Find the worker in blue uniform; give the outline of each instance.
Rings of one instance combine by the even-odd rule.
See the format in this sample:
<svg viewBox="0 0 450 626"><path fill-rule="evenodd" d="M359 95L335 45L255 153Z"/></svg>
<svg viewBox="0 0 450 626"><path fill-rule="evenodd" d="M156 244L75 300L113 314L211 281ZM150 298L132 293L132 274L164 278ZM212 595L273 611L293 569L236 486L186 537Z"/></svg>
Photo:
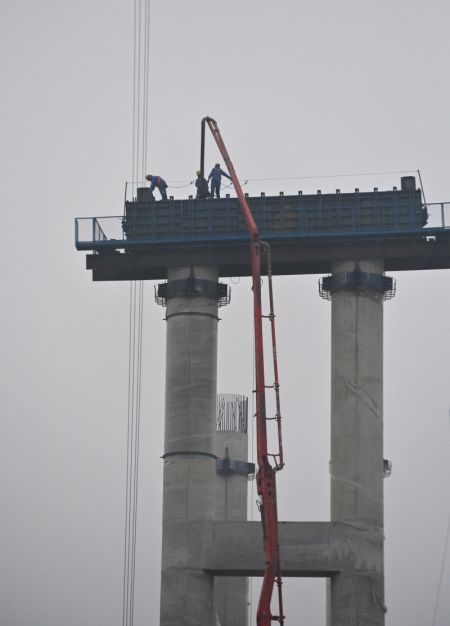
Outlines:
<svg viewBox="0 0 450 626"><path fill-rule="evenodd" d="M156 187L159 191L163 200L167 200L167 194L166 190L168 186L165 180L159 176L149 174L145 177L147 181L151 182L150 189L151 194Z"/></svg>
<svg viewBox="0 0 450 626"><path fill-rule="evenodd" d="M215 193L217 198L221 198L220 197L221 177L222 175L231 180L231 177L224 171L220 168L220 164L216 163L214 168L211 171L208 178L208 183L211 179L211 195L213 198Z"/></svg>
<svg viewBox="0 0 450 626"><path fill-rule="evenodd" d="M197 178L195 182L195 185L197 189L196 195L196 199L201 199L208 198L210 194L209 192L208 183L202 174L200 169L196 171Z"/></svg>

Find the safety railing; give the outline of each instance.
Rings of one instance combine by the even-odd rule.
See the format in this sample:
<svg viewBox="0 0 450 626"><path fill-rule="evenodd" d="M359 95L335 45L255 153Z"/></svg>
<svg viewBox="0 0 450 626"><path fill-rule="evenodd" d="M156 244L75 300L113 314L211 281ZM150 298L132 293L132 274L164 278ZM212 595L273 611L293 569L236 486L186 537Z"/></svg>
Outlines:
<svg viewBox="0 0 450 626"><path fill-rule="evenodd" d="M75 223L75 238L77 247L85 243L92 243L94 248L97 243L101 246L110 242L123 242L124 238L123 221L123 216L107 216L103 217L92 217L76 218Z"/></svg>
<svg viewBox="0 0 450 626"><path fill-rule="evenodd" d="M428 215L427 228L450 228L450 201L446 202L428 203L424 205L427 210Z"/></svg>

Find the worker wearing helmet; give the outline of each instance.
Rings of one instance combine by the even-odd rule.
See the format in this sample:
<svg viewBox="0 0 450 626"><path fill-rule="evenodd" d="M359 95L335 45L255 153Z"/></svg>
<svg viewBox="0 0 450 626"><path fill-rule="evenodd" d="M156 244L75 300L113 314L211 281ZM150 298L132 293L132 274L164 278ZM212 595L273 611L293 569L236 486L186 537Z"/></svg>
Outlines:
<svg viewBox="0 0 450 626"><path fill-rule="evenodd" d="M168 186L165 180L158 176L153 175L149 174L144 178L151 183L150 188L150 192L151 194L156 187L159 191L163 200L167 200L167 194L166 190Z"/></svg>
<svg viewBox="0 0 450 626"><path fill-rule="evenodd" d="M224 171L220 168L220 164L216 163L214 168L211 171L208 178L208 183L211 178L211 195L213 198L215 193L217 198L221 198L220 197L221 177L222 175L226 177L231 180L231 177Z"/></svg>
<svg viewBox="0 0 450 626"><path fill-rule="evenodd" d="M195 185L197 189L196 195L196 199L203 199L208 198L210 194L209 192L208 183L202 174L201 170L197 170L196 174L197 178L195 182Z"/></svg>

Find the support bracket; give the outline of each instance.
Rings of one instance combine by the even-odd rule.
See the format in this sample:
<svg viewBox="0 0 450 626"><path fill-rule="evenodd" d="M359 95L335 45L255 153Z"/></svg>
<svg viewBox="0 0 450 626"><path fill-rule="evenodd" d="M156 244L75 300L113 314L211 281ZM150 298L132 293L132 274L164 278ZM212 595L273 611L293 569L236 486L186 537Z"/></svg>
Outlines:
<svg viewBox="0 0 450 626"><path fill-rule="evenodd" d="M216 461L216 474L227 476L228 475L242 475L246 476L251 475L255 473L255 464L243 461L233 460L228 457L223 458L218 458Z"/></svg>
<svg viewBox="0 0 450 626"><path fill-rule="evenodd" d="M156 303L162 306L167 306L167 300L176 297L201 297L214 299L218 301L219 307L229 304L231 297L231 291L229 285L190 276L188 278L169 281L155 286L155 299Z"/></svg>
<svg viewBox="0 0 450 626"><path fill-rule="evenodd" d="M331 300L332 293L343 290L360 292L361 291L371 291L383 293L385 300L390 300L395 296L396 284L394 279L383 274L371 273L356 269L352 271L338 273L324 277L319 280L319 293L321 297L327 300Z"/></svg>

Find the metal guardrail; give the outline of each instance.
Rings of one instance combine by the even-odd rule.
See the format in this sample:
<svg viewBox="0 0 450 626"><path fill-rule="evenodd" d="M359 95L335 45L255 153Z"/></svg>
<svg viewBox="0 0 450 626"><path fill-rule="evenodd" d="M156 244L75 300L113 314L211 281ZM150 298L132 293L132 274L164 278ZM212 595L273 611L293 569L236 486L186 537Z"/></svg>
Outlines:
<svg viewBox="0 0 450 626"><path fill-rule="evenodd" d="M100 225L97 218L96 217L93 221L93 240L96 241L105 241L108 239L106 235Z"/></svg>
<svg viewBox="0 0 450 626"><path fill-rule="evenodd" d="M76 218L75 223L75 232L76 244L91 242L97 244L107 242L124 241L125 237L123 229L123 216L106 216L104 217L94 217Z"/></svg>
<svg viewBox="0 0 450 626"><path fill-rule="evenodd" d="M450 201L446 202L428 203L423 206L427 209L428 214L428 218L427 227L437 227L446 228L450 227ZM436 220L437 217L439 223L435 225L430 223Z"/></svg>
<svg viewBox="0 0 450 626"><path fill-rule="evenodd" d="M226 241L246 238L245 226L239 222L239 215L229 208L237 200L233 198L224 198L201 202L190 199L181 201L153 202L148 209L148 232L135 222L133 227L133 215L75 218L75 241L77 249L86 249L99 250L103 248L128 248L136 244L169 243L179 241ZM339 229L339 224L334 224L332 228L327 228L327 218L324 211L318 224L312 231L305 230L304 217L299 215L297 224L295 224L295 212L280 210L279 224L268 218L267 213L261 210L259 223L264 237L296 236L320 236L335 235L350 236L360 234L394 234L398 232L421 232L425 234L431 229L450 229L450 201L422 205L427 213L427 223L406 228L404 224L400 228L394 212L393 222L387 228L370 229L359 228L358 217L354 211L349 227ZM280 206L290 197L280 196Z"/></svg>

